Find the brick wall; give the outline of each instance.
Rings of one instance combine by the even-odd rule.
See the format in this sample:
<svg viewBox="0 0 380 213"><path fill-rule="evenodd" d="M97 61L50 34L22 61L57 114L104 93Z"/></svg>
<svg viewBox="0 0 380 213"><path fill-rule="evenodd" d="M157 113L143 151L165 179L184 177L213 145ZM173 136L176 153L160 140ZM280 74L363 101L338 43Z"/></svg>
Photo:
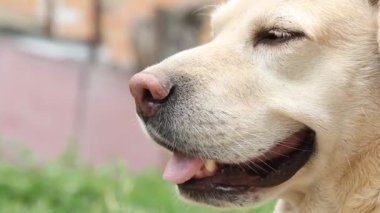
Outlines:
<svg viewBox="0 0 380 213"><path fill-rule="evenodd" d="M55 0L54 11L53 26L53 31L52 31L55 36L67 38L72 39L87 40L91 39L94 35L94 22L93 24L94 16L94 11L93 0Z"/></svg>
<svg viewBox="0 0 380 213"><path fill-rule="evenodd" d="M95 0L0 0L0 27L3 26L24 29L35 28L43 33L46 28L48 14L52 12L47 9L47 2L53 3L54 7L52 26L52 35L60 38L80 40L84 41L92 39L94 35L94 4ZM102 48L112 64L123 66L129 66L135 64L136 60L132 45L131 36L133 23L138 19L151 16L156 7L171 8L188 4L193 4L196 2L209 2L209 0L107 0L101 1L101 24L103 43Z"/></svg>
<svg viewBox="0 0 380 213"><path fill-rule="evenodd" d="M46 14L44 10L44 4L43 0L27 0L29 1L21 0L0 0L0 26L5 26L8 28L14 29L23 28L24 31L31 31L33 32L42 30L45 23Z"/></svg>
<svg viewBox="0 0 380 213"><path fill-rule="evenodd" d="M25 17L36 18L38 17L38 8L41 4L41 0L27 0L29 1L21 0L0 0L0 8L4 13L4 11L8 11L9 13L13 13L16 15Z"/></svg>

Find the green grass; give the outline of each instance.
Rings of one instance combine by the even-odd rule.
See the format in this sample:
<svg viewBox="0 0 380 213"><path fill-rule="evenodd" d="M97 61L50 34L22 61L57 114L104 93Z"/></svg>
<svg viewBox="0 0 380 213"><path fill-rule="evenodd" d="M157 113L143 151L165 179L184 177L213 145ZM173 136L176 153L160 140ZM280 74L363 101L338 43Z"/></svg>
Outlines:
<svg viewBox="0 0 380 213"><path fill-rule="evenodd" d="M98 213L115 213L119 212L132 213L215 213L219 211L199 207L195 207L184 203L176 196L174 187L162 181L159 172L153 171L140 175L133 175L128 173L123 165L114 164L95 169L71 163L63 163L61 162L53 163L40 167L36 167L26 163L19 165L9 164L4 162L0 162L0 212L9 212L16 213L20 212L35 213L43 213L47 212L62 213L84 213L89 212ZM230 211L233 212L247 212L264 213L271 212L273 206L270 204L261 209L253 211Z"/></svg>
<svg viewBox="0 0 380 213"><path fill-rule="evenodd" d="M31 153L15 143L9 143L15 145L14 150L17 156L22 156L14 164L0 159L0 212L19 213L217 213L221 212L232 213L267 213L272 212L273 202L260 209L248 211L217 211L213 209L186 204L176 195L174 186L163 181L159 171L149 171L138 175L129 173L123 163L114 163L104 166L93 168L81 164L77 157L77 143L74 141L68 144L67 150L58 161L45 164L36 163Z"/></svg>

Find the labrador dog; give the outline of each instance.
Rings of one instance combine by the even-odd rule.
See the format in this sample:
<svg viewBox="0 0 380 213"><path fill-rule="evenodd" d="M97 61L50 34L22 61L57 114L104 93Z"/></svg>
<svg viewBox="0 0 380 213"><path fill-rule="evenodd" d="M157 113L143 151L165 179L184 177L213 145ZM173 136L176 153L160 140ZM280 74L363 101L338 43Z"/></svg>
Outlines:
<svg viewBox="0 0 380 213"><path fill-rule="evenodd" d="M164 172L164 179L178 185L180 195L189 200L222 208L253 208L272 199L279 199L275 212L345 213L380 212L380 60L378 38L378 0L230 0L215 11L212 16L213 40L208 44L182 52L134 76L130 81L131 91L136 101L137 111L149 135L159 144L174 152Z"/></svg>

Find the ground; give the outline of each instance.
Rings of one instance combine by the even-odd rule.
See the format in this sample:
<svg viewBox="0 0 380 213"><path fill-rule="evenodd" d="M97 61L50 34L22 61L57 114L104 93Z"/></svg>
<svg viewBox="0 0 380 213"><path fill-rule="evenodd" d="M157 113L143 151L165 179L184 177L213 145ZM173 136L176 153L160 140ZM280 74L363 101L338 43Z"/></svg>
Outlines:
<svg viewBox="0 0 380 213"><path fill-rule="evenodd" d="M65 148L68 142L74 138L80 138L80 154L86 161L97 164L105 162L110 159L120 158L126 161L129 167L134 170L141 170L148 167L162 165L166 157L164 151L150 141L142 132L137 120L134 110L134 103L129 93L128 82L131 75L121 69L117 71L99 66L89 65L84 61L70 59L58 54L54 54L54 51L80 58L80 51L73 48L61 49L42 44L34 45L38 48L33 48L33 41L27 41L7 36L0 39L0 136L8 143L3 146L9 147L9 143L20 143L27 148L32 150L40 160L54 160ZM87 69L92 73L86 78L87 86L79 86L80 73ZM14 153L7 151L7 155L12 158ZM42 53L57 57L44 57Z"/></svg>

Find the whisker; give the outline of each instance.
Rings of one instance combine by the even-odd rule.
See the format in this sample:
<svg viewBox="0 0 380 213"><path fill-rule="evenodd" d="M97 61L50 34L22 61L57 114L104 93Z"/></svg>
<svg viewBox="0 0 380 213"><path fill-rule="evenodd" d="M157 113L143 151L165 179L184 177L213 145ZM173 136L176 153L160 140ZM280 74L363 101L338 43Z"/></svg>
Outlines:
<svg viewBox="0 0 380 213"><path fill-rule="evenodd" d="M288 158L290 156L277 152L272 150L268 150L267 152L276 154L277 155ZM267 158L269 160L265 154L264 152L263 156Z"/></svg>
<svg viewBox="0 0 380 213"><path fill-rule="evenodd" d="M289 146L282 143L278 143L277 145L281 146L294 150L302 151L309 152L313 150L306 149L302 149L295 147Z"/></svg>
<svg viewBox="0 0 380 213"><path fill-rule="evenodd" d="M243 165L248 167L248 168L256 173L258 173L258 171L250 166L250 164L247 164ZM244 167L239 164L239 167L244 170Z"/></svg>
<svg viewBox="0 0 380 213"><path fill-rule="evenodd" d="M251 163L249 164L255 167L262 170L263 171L267 173L268 171L269 173L269 171L265 169L256 163L252 161L248 161Z"/></svg>
<svg viewBox="0 0 380 213"><path fill-rule="evenodd" d="M275 169L267 163L261 159L259 157L258 160L259 160L266 166L271 169L273 170L271 171L276 171L276 169Z"/></svg>
<svg viewBox="0 0 380 213"><path fill-rule="evenodd" d="M191 14L196 14L203 11L208 10L211 8L212 9L219 7L218 5L208 5L204 6L200 8L194 10Z"/></svg>

